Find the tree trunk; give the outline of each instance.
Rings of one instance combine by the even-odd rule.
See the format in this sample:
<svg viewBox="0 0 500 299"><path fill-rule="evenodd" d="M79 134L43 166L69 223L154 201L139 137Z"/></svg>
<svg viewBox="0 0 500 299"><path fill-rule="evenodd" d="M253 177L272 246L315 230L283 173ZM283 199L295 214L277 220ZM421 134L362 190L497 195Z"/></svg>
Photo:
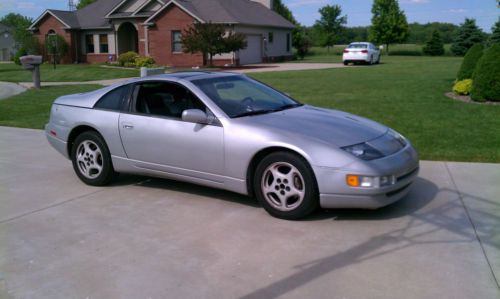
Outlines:
<svg viewBox="0 0 500 299"><path fill-rule="evenodd" d="M387 42L386 47L386 53L388 57L389 55L389 45Z"/></svg>
<svg viewBox="0 0 500 299"><path fill-rule="evenodd" d="M206 66L207 64L207 53L203 53L203 66Z"/></svg>
<svg viewBox="0 0 500 299"><path fill-rule="evenodd" d="M213 65L213 55L211 52L209 55L209 66L212 67Z"/></svg>

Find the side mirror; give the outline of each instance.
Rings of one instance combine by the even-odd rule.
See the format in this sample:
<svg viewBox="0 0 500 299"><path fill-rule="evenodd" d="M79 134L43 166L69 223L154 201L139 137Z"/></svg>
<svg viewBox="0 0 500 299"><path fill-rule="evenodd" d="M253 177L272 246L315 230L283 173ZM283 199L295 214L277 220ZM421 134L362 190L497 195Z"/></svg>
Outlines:
<svg viewBox="0 0 500 299"><path fill-rule="evenodd" d="M189 110L184 110L182 113L182 120L188 122L204 124L208 124L208 117L206 113L201 110L197 109L187 109Z"/></svg>

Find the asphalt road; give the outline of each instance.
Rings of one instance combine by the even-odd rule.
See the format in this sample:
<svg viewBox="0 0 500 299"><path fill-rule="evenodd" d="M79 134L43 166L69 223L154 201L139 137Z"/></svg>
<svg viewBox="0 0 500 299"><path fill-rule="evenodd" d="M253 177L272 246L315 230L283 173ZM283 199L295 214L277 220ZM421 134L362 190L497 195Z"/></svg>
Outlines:
<svg viewBox="0 0 500 299"><path fill-rule="evenodd" d="M500 298L498 283L500 269L500 164L482 164L421 162L421 173L408 197L388 207L374 211L348 210L321 211L304 221L285 221L270 217L254 200L228 192L165 180L125 176L112 186L100 188L85 186L75 177L70 163L49 147L41 131L0 127L0 298L316 298Z"/></svg>
<svg viewBox="0 0 500 299"><path fill-rule="evenodd" d="M13 83L4 82L0 82L0 100L6 98L7 98L25 91L27 89L26 88L20 85Z"/></svg>

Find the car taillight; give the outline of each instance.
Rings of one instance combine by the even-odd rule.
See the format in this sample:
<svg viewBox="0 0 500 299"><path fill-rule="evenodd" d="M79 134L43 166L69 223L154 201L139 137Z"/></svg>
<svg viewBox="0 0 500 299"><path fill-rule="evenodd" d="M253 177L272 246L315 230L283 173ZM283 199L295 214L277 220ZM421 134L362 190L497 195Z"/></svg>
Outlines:
<svg viewBox="0 0 500 299"><path fill-rule="evenodd" d="M362 50L361 53L368 53L368 50Z"/></svg>
<svg viewBox="0 0 500 299"><path fill-rule="evenodd" d="M343 53L349 53L349 52L346 48L345 50L344 48Z"/></svg>

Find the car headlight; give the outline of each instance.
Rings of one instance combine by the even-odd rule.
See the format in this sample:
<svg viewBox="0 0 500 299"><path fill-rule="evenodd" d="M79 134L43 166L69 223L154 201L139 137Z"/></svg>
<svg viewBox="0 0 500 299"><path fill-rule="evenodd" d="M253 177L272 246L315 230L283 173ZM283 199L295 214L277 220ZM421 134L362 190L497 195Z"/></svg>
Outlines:
<svg viewBox="0 0 500 299"><path fill-rule="evenodd" d="M358 144L344 147L341 148L344 150L361 159L366 160L372 160L384 157L384 155L379 151L368 144L366 143L362 143Z"/></svg>
<svg viewBox="0 0 500 299"><path fill-rule="evenodd" d="M407 145L407 141L405 137L399 133L391 129L390 129L388 133L391 136L395 139L400 143L402 147L405 147Z"/></svg>
<svg viewBox="0 0 500 299"><path fill-rule="evenodd" d="M377 188L389 186L396 184L396 177L393 175L379 176L375 176L353 175L350 174L346 176L346 183L351 187L373 188Z"/></svg>

